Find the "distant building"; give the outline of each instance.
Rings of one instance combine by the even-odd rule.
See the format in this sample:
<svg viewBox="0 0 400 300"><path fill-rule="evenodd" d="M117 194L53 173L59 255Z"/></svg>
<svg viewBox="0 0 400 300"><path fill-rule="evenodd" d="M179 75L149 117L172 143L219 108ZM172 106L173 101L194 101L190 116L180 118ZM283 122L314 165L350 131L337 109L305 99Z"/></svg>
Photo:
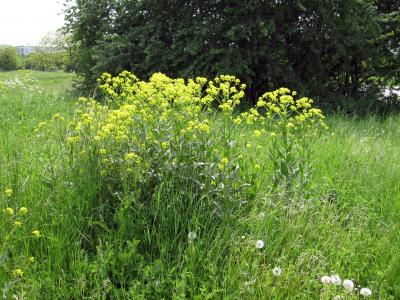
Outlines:
<svg viewBox="0 0 400 300"><path fill-rule="evenodd" d="M28 56L34 52L36 47L30 46L17 46L16 49L17 53L21 56L26 57L24 56Z"/></svg>
<svg viewBox="0 0 400 300"><path fill-rule="evenodd" d="M52 47L33 46L17 46L16 48L17 54L23 57L24 57L28 56L33 53L39 51L48 53L60 51L60 49Z"/></svg>

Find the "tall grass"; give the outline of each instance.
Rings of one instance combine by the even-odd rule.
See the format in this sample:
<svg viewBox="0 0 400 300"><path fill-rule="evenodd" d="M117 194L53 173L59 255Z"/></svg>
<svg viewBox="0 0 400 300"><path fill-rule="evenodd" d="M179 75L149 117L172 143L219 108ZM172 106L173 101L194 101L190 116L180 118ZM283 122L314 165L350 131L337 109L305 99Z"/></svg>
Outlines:
<svg viewBox="0 0 400 300"><path fill-rule="evenodd" d="M331 129L311 144L313 167L306 183L277 186L272 176L274 169L269 150L274 141L270 136L256 137L253 125L224 127L225 118L220 114L208 116L212 135L202 142L178 143L168 139L168 145L161 144L141 156L151 160L151 167L131 165L132 171L124 170L125 157L114 141L95 148L93 142L80 145L67 143L65 138L76 136L68 124L79 122L72 100L64 98L63 93L44 92L40 93L8 87L4 97L0 97L0 208L13 208L13 215L3 212L0 221L0 287L5 298L45 299L49 298L150 299L162 298L167 299L332 299L337 296L353 299L363 298L358 291L348 292L341 286L321 283L322 275L340 274L341 279L352 279L357 289L369 287L375 299L395 299L400 297L400 290L397 283L400 273L399 202L400 198L398 144L400 132L399 117L354 119L337 116L327 118ZM225 127L228 141L219 139ZM29 209L27 214L19 213L21 206ZM255 247L258 240L265 242L262 248ZM33 235L32 230L40 230L40 237ZM5 193L6 189L13 189L11 197ZM15 226L14 221L20 221L23 225ZM83 132L82 139L91 132ZM277 267L283 272L272 272ZM229 156L227 163L221 160Z"/></svg>

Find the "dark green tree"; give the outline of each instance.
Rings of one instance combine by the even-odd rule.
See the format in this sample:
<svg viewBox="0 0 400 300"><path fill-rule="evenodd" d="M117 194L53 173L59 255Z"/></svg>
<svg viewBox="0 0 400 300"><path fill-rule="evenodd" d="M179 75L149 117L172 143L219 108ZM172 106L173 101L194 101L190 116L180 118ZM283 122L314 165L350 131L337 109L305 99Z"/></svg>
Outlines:
<svg viewBox="0 0 400 300"><path fill-rule="evenodd" d="M398 80L399 32L398 1L348 0L344 1L332 0L320 1L312 0L282 1L262 0L211 0L207 1L183 0L100 0L78 0L67 12L67 30L71 33L76 52L75 60L87 86L95 85L95 78L105 71L115 73L128 69L144 79L158 70L172 76L192 77L198 75L210 77L223 73L236 75L246 83L254 99L259 92L285 85L325 100L329 94L340 94L357 98L360 92L378 84L384 85Z"/></svg>
<svg viewBox="0 0 400 300"><path fill-rule="evenodd" d="M11 46L3 46L5 47L0 47L0 70L4 70L7 71L16 69L18 64L18 56L16 50L16 48Z"/></svg>

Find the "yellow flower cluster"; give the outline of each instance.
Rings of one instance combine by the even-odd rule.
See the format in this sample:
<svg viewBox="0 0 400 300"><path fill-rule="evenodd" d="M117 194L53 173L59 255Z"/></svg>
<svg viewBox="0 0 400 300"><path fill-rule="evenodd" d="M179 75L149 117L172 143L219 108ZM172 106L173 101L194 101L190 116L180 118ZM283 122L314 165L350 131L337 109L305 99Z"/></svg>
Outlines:
<svg viewBox="0 0 400 300"><path fill-rule="evenodd" d="M307 98L295 99L296 92L283 88L265 94L259 98L256 106L234 117L233 112L245 95L244 91L246 86L233 76L222 75L211 81L201 77L187 80L170 78L162 73L154 73L148 81L142 81L129 72L125 71L115 77L105 72L99 79L99 87L104 96L104 102L100 103L91 98L80 98L74 119L69 125L67 140L80 156L97 152L101 170L100 175L104 176L114 170L124 173L146 174L150 171L152 158L162 155L167 155L172 147L188 143L206 142L218 134L210 121L216 112L221 112L227 122L223 125L229 129L232 125L243 126L253 126L254 137L258 139L276 137L283 129L293 132L299 128L317 127L326 126L323 121L324 117L320 110L312 107L312 100ZM216 164L220 170L225 170L232 157L222 158L216 153ZM245 146L249 150L253 146L246 141ZM176 164L176 158L171 158L171 163ZM60 116L54 115L53 119L60 120ZM255 144L254 149L260 149Z"/></svg>
<svg viewBox="0 0 400 300"><path fill-rule="evenodd" d="M297 93L286 88L281 88L275 91L266 93L260 97L257 103L257 107L261 112L263 109L268 120L273 121L277 121L277 125L283 125L288 129L294 129L305 126L323 128L327 129L328 128L324 121L325 118L320 109L313 108L313 100L305 97L298 99L293 98L297 95Z"/></svg>

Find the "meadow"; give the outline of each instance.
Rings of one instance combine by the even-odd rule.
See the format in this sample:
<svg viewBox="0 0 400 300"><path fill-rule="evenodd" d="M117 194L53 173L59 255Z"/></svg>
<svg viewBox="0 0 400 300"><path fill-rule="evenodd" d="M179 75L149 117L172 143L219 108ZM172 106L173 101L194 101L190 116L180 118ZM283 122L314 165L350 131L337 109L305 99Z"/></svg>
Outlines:
<svg viewBox="0 0 400 300"><path fill-rule="evenodd" d="M400 159L399 155L400 115L359 117L335 115L323 117L308 100L300 101L294 92L283 90L267 95L257 110L250 110L241 115L235 109L242 95L241 85L229 76L215 80L206 97L200 96L204 82L200 79L187 84L157 75L152 82L142 82L127 74L114 78L106 74L99 81L105 96L103 105L69 93L75 75L59 72L55 73L16 71L0 73L0 80L6 84L0 99L0 286L3 299L334 299L400 299L400 217ZM298 119L282 113L295 103L299 108L290 110ZM265 120L257 115L271 112Z"/></svg>

